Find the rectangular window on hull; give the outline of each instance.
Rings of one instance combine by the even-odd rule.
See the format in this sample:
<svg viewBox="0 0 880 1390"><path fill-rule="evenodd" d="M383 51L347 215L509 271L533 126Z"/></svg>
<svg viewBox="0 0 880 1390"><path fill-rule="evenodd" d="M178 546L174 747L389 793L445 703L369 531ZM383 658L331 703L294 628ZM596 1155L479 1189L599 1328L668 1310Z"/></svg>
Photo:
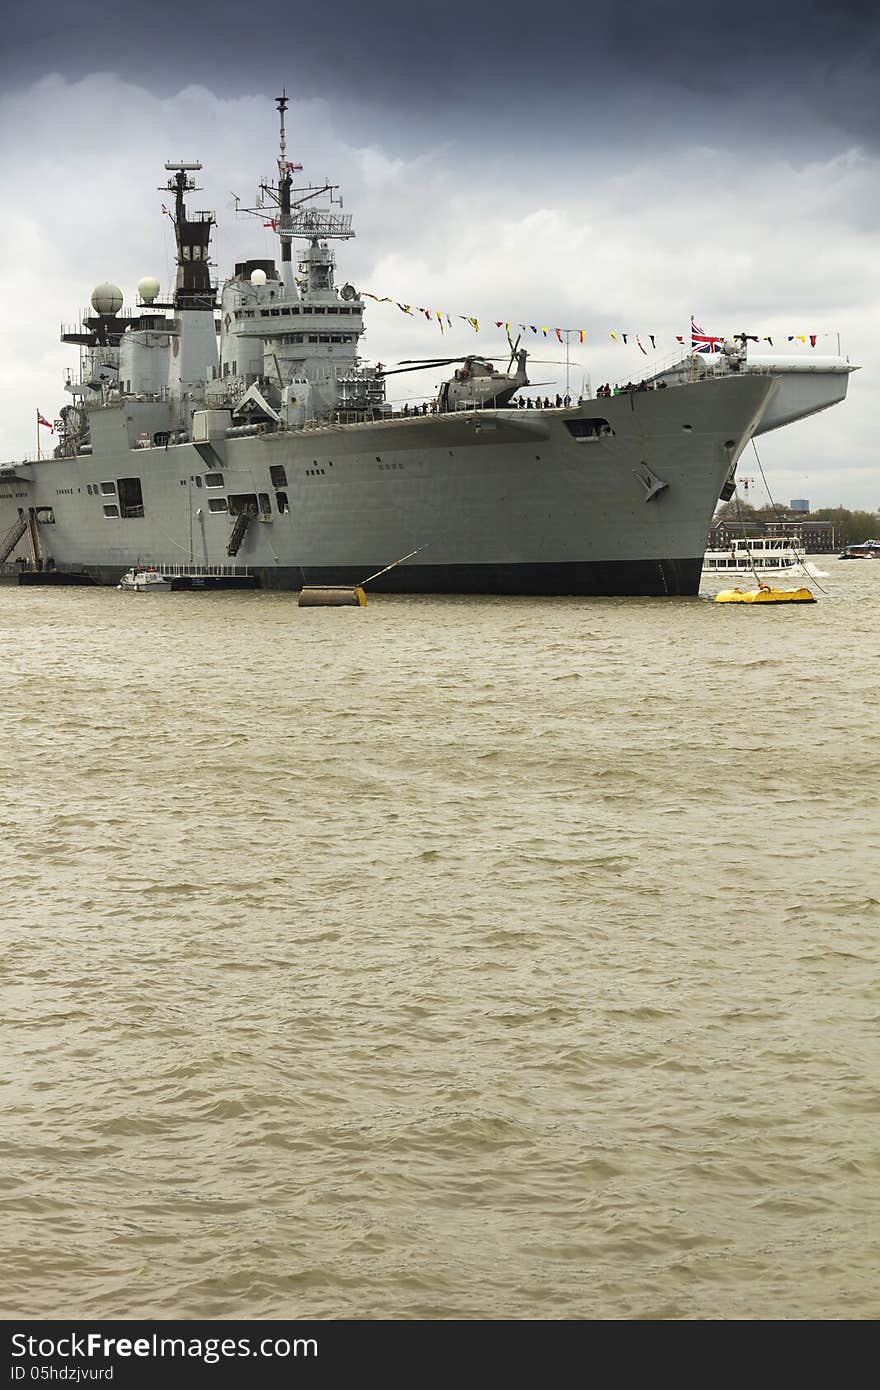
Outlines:
<svg viewBox="0 0 880 1390"><path fill-rule="evenodd" d="M289 513L289 503L287 493L283 491L276 491L276 506L279 513L283 515Z"/></svg>
<svg viewBox="0 0 880 1390"><path fill-rule="evenodd" d="M614 431L609 422L603 418L583 418L565 421L566 428L575 439L582 440L597 439L613 435Z"/></svg>
<svg viewBox="0 0 880 1390"><path fill-rule="evenodd" d="M274 487L287 487L287 480L286 471L283 465L270 465L270 478Z"/></svg>
<svg viewBox="0 0 880 1390"><path fill-rule="evenodd" d="M210 512L223 512L227 511L227 501L225 497L213 497L208 500L208 508Z"/></svg>
<svg viewBox="0 0 880 1390"><path fill-rule="evenodd" d="M144 517L144 506L140 478L117 478L117 483L120 513L123 518L132 519Z"/></svg>
<svg viewBox="0 0 880 1390"><path fill-rule="evenodd" d="M271 514L271 506L268 494L260 493L259 492L258 497L259 508L261 515L267 516Z"/></svg>
<svg viewBox="0 0 880 1390"><path fill-rule="evenodd" d="M116 491L116 484L112 481L102 481L99 486L101 495L115 495Z"/></svg>
<svg viewBox="0 0 880 1390"><path fill-rule="evenodd" d="M205 488L222 488L224 485L224 478L222 473L210 473L205 475Z"/></svg>
<svg viewBox="0 0 880 1390"><path fill-rule="evenodd" d="M254 517L258 515L258 500L256 494L228 495L228 507L230 514L235 515L245 514Z"/></svg>
<svg viewBox="0 0 880 1390"><path fill-rule="evenodd" d="M103 511L106 518L119 518L119 507L115 504L104 504Z"/></svg>

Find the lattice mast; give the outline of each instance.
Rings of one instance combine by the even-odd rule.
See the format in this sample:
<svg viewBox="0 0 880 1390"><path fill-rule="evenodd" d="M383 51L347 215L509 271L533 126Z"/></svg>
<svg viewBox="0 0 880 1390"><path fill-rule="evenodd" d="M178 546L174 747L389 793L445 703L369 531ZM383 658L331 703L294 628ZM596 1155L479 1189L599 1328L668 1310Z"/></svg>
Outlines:
<svg viewBox="0 0 880 1390"><path fill-rule="evenodd" d="M334 209L343 207L338 185L327 182L294 186L294 174L302 171L303 165L288 160L285 117L289 101L284 90L275 101L279 116L279 135L278 178L261 180L257 196L257 206L252 208L241 207L236 196L236 211L264 218L264 224L277 234L281 243L282 277L286 283L292 275L292 243L295 237L305 239L316 249L319 242L329 239L347 239L354 236L351 215ZM314 206L315 200L326 197L330 206ZM333 261L331 252L327 260Z"/></svg>

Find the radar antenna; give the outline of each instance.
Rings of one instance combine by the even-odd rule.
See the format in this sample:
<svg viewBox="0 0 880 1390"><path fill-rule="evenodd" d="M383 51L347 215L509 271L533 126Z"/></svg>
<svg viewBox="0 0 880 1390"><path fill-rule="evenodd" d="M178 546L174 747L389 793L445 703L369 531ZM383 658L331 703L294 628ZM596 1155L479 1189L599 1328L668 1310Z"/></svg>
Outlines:
<svg viewBox="0 0 880 1390"><path fill-rule="evenodd" d="M303 165L288 161L285 116L289 103L285 89L275 100L279 116L279 150L277 183L268 179L261 180L256 207L242 207L238 196L234 195L236 212L260 217L276 232L282 242L282 262L292 260L291 243L295 236L314 242L325 238L348 239L354 235L351 224L351 214L333 211L334 204L341 208L342 204L338 186L327 181L293 189L293 174L302 172ZM329 207L308 207L304 205L328 195ZM270 222L265 221L267 211L270 215Z"/></svg>

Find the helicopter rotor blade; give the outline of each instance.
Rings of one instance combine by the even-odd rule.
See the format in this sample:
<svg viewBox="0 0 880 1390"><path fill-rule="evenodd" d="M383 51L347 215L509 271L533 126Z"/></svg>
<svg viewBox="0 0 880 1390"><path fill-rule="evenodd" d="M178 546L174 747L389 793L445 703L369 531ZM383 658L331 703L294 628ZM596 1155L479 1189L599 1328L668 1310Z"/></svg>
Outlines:
<svg viewBox="0 0 880 1390"><path fill-rule="evenodd" d="M379 375L383 377L396 374L418 371L424 371L436 366L447 365L449 360L445 359L438 362L419 363L412 365L399 367L392 369L383 369ZM450 359L454 361L459 359Z"/></svg>
<svg viewBox="0 0 880 1390"><path fill-rule="evenodd" d="M492 359L503 355L503 353L493 353L479 354L472 353L451 358L431 359L403 359L397 368L382 369L380 375L385 376L410 371L427 370L437 367L466 362L475 362L485 366L491 366Z"/></svg>

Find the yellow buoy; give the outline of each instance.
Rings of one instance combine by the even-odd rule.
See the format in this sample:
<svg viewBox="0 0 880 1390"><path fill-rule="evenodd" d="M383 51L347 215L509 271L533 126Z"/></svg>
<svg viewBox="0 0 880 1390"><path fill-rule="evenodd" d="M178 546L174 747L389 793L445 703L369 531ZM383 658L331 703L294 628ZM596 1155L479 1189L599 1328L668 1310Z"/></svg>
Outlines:
<svg viewBox="0 0 880 1390"><path fill-rule="evenodd" d="M351 588L336 586L307 586L300 591L298 602L300 606L366 606L366 595L364 589L358 586Z"/></svg>
<svg viewBox="0 0 880 1390"><path fill-rule="evenodd" d="M808 588L802 587L794 590L773 589L765 585L756 590L744 591L737 588L719 592L715 597L715 603L773 604L778 603L815 603L816 599Z"/></svg>

